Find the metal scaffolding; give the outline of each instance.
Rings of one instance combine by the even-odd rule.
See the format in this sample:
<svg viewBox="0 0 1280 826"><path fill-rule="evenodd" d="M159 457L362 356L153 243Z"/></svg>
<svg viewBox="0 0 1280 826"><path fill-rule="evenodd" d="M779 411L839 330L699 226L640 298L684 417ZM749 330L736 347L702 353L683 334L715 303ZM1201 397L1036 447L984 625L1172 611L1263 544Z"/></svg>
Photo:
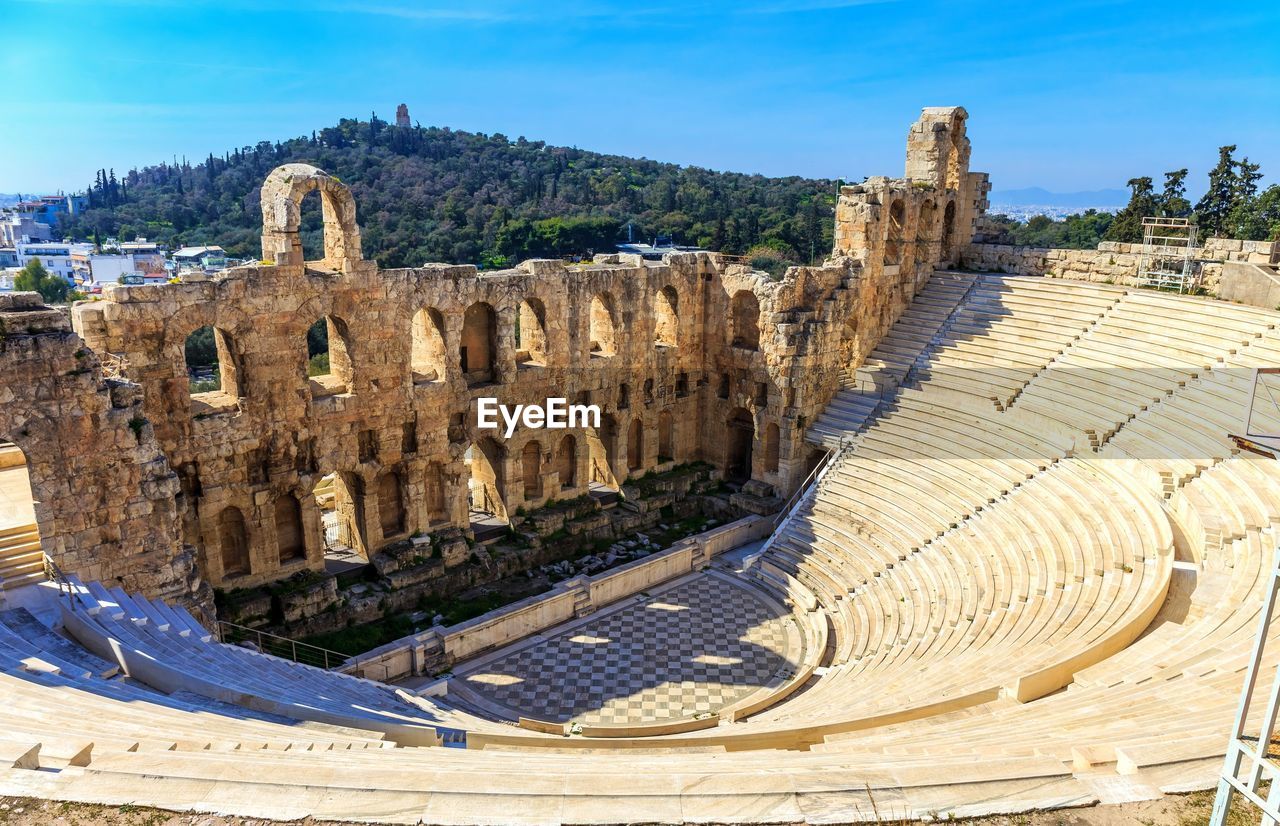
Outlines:
<svg viewBox="0 0 1280 826"><path fill-rule="evenodd" d="M1258 628L1220 778L1210 826L1223 826L1234 795L1238 793L1260 810L1262 825L1273 826L1280 821L1280 762L1272 752L1275 728L1280 717L1280 660L1269 667L1263 662L1280 593L1280 547L1278 547L1270 572ZM1255 423L1263 418L1254 414L1263 410L1273 422L1280 409L1280 368L1260 368L1254 374L1253 389L1242 435L1233 434L1232 438L1239 448L1274 458L1280 457L1280 434L1269 433ZM1250 712L1254 706L1260 679L1267 670L1271 671L1270 688L1256 729L1250 722ZM1264 796L1263 784L1271 785Z"/></svg>
<svg viewBox="0 0 1280 826"><path fill-rule="evenodd" d="M1198 246L1197 233L1199 228L1187 218L1155 217L1144 217L1142 221L1143 231L1143 243L1139 262L1138 277L1142 285L1164 290L1175 290L1180 293L1192 292L1199 286L1200 272L1193 255Z"/></svg>

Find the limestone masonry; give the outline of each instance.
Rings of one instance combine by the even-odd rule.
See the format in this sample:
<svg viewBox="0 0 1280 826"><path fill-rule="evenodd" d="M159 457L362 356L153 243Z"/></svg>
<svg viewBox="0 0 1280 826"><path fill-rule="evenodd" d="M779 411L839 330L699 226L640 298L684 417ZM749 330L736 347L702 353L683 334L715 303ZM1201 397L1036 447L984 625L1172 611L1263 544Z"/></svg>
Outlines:
<svg viewBox="0 0 1280 826"><path fill-rule="evenodd" d="M390 543L445 528L466 530L477 495L497 516L586 493L591 482L616 488L628 478L690 460L705 460L758 496L786 496L817 461L803 434L841 383L843 371L866 356L938 265L956 263L985 205L986 177L969 171L964 109L927 109L908 135L907 178L874 178L840 190L833 255L822 267L792 267L780 281L711 253L670 254L659 263L607 254L584 266L537 259L497 273L444 263L384 271L362 256L355 202L345 184L311 165L289 164L272 171L261 188L263 261L175 284L107 288L102 300L76 304L69 333L60 315L15 295L5 307L4 376L3 429L28 455L45 552L65 572L208 606L208 587L247 587L323 566L323 529L314 491L332 473L341 534L364 556ZM508 405L542 403L551 396L602 408L601 428L519 430L511 436L475 428L475 399L484 396ZM221 390L192 394L183 352L188 334L213 326L223 372ZM321 197L324 225L323 259L304 262L299 234L300 203L313 190ZM330 372L308 378L307 330L319 319L328 329Z"/></svg>

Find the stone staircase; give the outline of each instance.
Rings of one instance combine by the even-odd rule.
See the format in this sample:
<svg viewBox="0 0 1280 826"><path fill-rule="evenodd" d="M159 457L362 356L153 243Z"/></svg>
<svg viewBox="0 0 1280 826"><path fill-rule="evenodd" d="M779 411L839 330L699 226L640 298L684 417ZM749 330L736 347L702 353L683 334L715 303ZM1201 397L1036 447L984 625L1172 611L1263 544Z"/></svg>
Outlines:
<svg viewBox="0 0 1280 826"><path fill-rule="evenodd" d="M883 400L892 396L896 389L906 383L920 356L945 332L948 321L970 293L980 277L974 273L936 272L860 367L845 373L841 387L808 431L806 439L828 449L838 449L843 441L852 436L876 413Z"/></svg>
<svg viewBox="0 0 1280 826"><path fill-rule="evenodd" d="M12 589L45 581L43 554L36 524L28 524L0 528L0 589Z"/></svg>

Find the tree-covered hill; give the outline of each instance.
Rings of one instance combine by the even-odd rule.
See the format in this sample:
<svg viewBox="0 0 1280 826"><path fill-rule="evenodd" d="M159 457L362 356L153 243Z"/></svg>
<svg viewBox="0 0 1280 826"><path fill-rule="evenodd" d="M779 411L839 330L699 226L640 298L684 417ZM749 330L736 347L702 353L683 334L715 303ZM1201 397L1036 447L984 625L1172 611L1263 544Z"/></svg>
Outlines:
<svg viewBox="0 0 1280 826"><path fill-rule="evenodd" d="M830 250L835 181L726 173L548 145L543 142L435 128L393 126L375 116L367 121L345 119L308 137L242 148L198 163L162 163L118 176L104 169L88 190L92 206L62 231L82 238L143 237L170 245L219 244L234 257L257 257L260 244L259 186L269 170L285 162L310 162L349 184L357 201L365 254L386 267L411 266L433 261L496 266L530 257L609 251L626 238L628 222L635 241L647 241L659 234L672 234L677 242L740 254L762 244L782 250L780 258L803 262L820 259ZM319 249L320 217L318 206L303 204L304 243L310 254Z"/></svg>

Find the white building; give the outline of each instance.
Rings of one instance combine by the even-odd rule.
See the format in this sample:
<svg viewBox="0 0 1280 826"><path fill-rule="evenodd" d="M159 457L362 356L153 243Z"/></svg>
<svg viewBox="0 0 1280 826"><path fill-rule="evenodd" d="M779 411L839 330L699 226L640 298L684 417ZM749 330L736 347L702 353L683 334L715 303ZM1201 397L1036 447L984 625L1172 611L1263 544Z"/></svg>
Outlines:
<svg viewBox="0 0 1280 826"><path fill-rule="evenodd" d="M20 242L16 244L19 267L26 266L33 258L38 258L46 270L62 277L70 283L75 284L73 255L86 255L93 250L92 244L63 242Z"/></svg>

